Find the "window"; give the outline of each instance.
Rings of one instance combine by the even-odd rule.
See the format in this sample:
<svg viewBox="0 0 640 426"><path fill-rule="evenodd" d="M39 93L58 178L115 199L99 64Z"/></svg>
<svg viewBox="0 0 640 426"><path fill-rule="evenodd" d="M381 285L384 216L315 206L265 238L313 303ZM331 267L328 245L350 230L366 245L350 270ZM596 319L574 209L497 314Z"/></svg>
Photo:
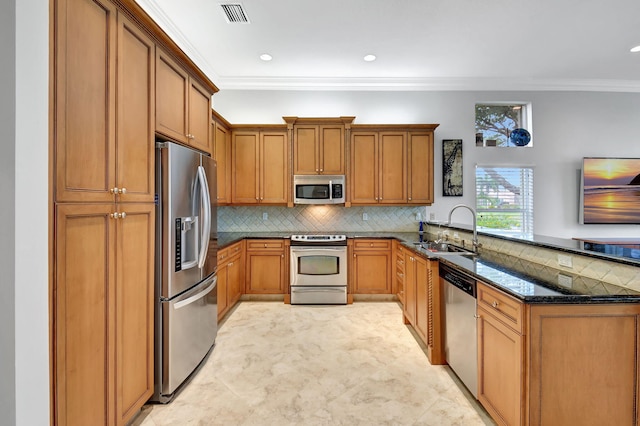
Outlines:
<svg viewBox="0 0 640 426"><path fill-rule="evenodd" d="M493 233L528 239L532 238L533 234L533 167L506 167L476 166L476 205L478 230Z"/></svg>
<svg viewBox="0 0 640 426"><path fill-rule="evenodd" d="M487 146L512 147L517 146L511 142L510 137L511 133L516 129L521 128L530 131L531 123L530 113L531 109L529 104L521 103L511 103L507 104L475 104L475 112L476 146ZM526 147L532 146L532 142L529 142Z"/></svg>

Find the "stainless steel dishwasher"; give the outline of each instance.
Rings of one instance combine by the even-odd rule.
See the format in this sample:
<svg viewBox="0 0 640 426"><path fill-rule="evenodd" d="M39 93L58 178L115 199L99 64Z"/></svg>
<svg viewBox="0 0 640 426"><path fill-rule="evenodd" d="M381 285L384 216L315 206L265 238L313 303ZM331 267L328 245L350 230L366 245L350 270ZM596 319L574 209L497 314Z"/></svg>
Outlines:
<svg viewBox="0 0 640 426"><path fill-rule="evenodd" d="M474 278L446 265L441 263L439 269L440 279L444 294L445 312L445 357L448 364L477 400L477 338L476 315L476 282Z"/></svg>

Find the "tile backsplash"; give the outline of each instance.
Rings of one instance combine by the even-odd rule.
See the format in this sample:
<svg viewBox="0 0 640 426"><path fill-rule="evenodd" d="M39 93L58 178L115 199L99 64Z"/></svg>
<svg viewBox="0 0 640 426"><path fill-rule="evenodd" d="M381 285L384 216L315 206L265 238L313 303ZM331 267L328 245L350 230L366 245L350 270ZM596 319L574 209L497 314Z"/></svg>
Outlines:
<svg viewBox="0 0 640 426"><path fill-rule="evenodd" d="M418 230L418 221L424 219L426 211L424 206L406 207L352 207L321 205L316 206L308 205L289 208L272 206L266 207L256 206L238 207L222 206L218 207L218 231L223 232L368 232L412 232Z"/></svg>

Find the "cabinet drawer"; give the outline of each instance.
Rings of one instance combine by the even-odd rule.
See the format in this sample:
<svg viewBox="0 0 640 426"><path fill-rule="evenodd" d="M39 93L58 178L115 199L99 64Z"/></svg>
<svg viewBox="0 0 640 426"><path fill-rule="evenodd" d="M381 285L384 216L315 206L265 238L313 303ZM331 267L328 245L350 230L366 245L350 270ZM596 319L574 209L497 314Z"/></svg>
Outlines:
<svg viewBox="0 0 640 426"><path fill-rule="evenodd" d="M217 258L218 264L219 264L229 258L229 248L225 248L225 249L218 250L217 254Z"/></svg>
<svg viewBox="0 0 640 426"><path fill-rule="evenodd" d="M354 240L354 250L388 250L391 248L391 240L387 240L377 239L373 240L359 239Z"/></svg>
<svg viewBox="0 0 640 426"><path fill-rule="evenodd" d="M280 239L270 239L266 240L247 240L247 251L260 251L269 250L280 251L284 250L285 244L284 240Z"/></svg>
<svg viewBox="0 0 640 426"><path fill-rule="evenodd" d="M519 333L523 333L523 312L524 314L523 304L510 296L509 296L478 281L477 290L477 305Z"/></svg>

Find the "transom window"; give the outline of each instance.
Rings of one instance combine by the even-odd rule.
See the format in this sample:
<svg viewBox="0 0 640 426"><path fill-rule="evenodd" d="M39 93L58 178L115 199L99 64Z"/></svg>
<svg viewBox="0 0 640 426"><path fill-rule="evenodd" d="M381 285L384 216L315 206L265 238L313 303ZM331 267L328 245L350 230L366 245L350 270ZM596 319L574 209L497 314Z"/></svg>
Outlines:
<svg viewBox="0 0 640 426"><path fill-rule="evenodd" d="M476 170L476 201L477 223L478 230L526 239L532 238L533 234L533 167L525 167L483 166L477 165Z"/></svg>
<svg viewBox="0 0 640 426"><path fill-rule="evenodd" d="M522 103L511 103L505 104L491 103L475 104L475 114L476 146L516 147L510 137L512 132L516 129L524 129L530 132L531 130L530 104ZM531 147L533 143L531 140L525 147Z"/></svg>

